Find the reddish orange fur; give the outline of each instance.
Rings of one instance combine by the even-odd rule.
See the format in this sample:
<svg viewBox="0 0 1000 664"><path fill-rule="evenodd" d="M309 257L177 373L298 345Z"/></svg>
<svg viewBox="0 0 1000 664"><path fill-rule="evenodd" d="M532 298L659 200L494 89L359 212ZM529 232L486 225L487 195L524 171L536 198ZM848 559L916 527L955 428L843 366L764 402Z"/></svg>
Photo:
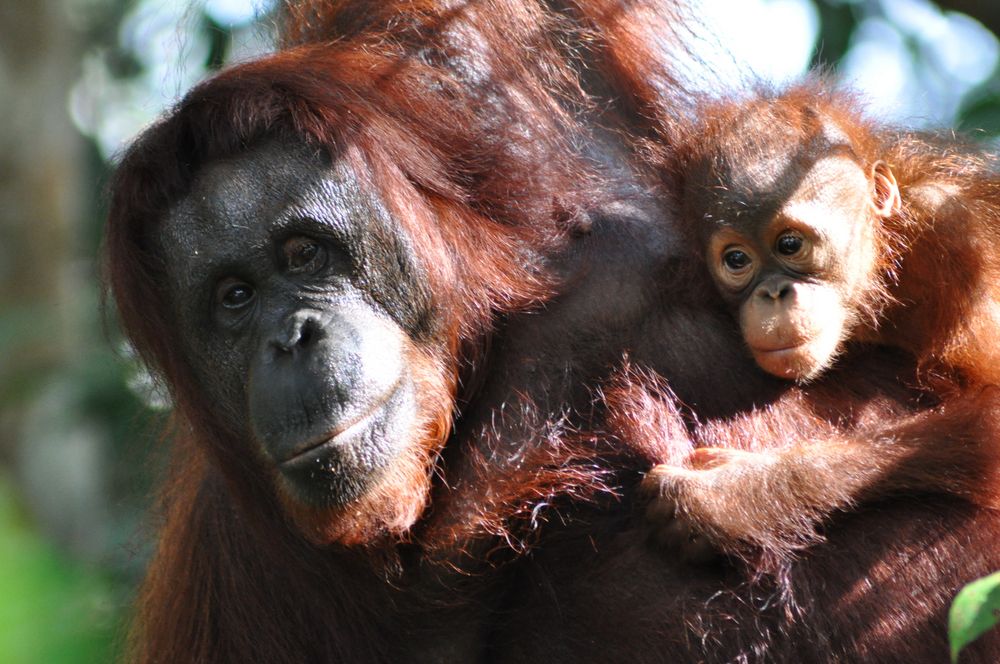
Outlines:
<svg viewBox="0 0 1000 664"><path fill-rule="evenodd" d="M429 358L424 364L439 375L429 379L447 419L459 367L455 357L460 346L485 332L495 311L524 309L544 298L549 286L536 267L541 255L556 243L561 232L550 224L537 223L539 206L550 207L551 200L520 200L515 208L505 199L492 202L496 192L463 190L459 182L482 167L484 178L498 163L477 163L478 155L494 149L485 144L502 138L455 131L467 109L446 90L427 91L426 71L401 71L395 60L345 49L306 47L232 69L192 91L171 123L153 127L126 156L116 178L106 242L110 285L123 321L143 356L162 371L177 397L179 408L209 441L222 439L202 417L188 373L161 310L149 304L164 301L155 259L135 260L149 243L149 224L158 220L168 201L181 195L192 176L182 160L198 163L227 156L268 132L295 133L348 159L360 175L366 175L405 222L412 225L412 237L423 260L441 313L436 334L449 356ZM564 189L568 193L587 177L570 159L562 159L566 172L552 177L574 179ZM448 426L435 426L427 448L436 448ZM376 76L379 66L392 69L393 87ZM175 143L190 145L189 154L168 156ZM501 168L508 178L517 178L516 164ZM477 206L492 207L492 219L475 212ZM218 455L232 454L232 445L219 446ZM328 72L338 72L338 79L330 80ZM363 125L351 118L369 118Z"/></svg>
<svg viewBox="0 0 1000 664"><path fill-rule="evenodd" d="M590 528L582 538L549 539L537 552L556 558L555 575L514 579L513 587L526 595L486 626L475 622L480 596L456 593L406 574L399 532L361 547L318 547L296 534L256 469L237 453L241 442L221 429L181 358L176 331L165 317L151 232L167 205L183 194L192 177L187 165L237 153L256 137L274 132L305 136L354 162L411 228L416 252L426 263L440 310L438 355L424 357L427 381L446 391L469 394L491 328L503 314L535 306L554 290L543 258L565 242L565 210L582 210L604 193L566 137L585 144L591 137L574 115L601 112L604 124L645 134L648 114L680 108L660 85L670 77L650 71L670 62L652 47L662 35L642 33L643 22L624 18L610 30L608 8L650 7L643 2L496 0L467 2L320 0L305 3L311 23L292 20L287 40L307 45L230 71L193 92L176 114L126 155L115 182L107 243L107 277L127 330L147 361L166 375L179 408L174 464L164 490L160 544L139 598L130 662L470 661L459 646L470 638L488 642L472 652L491 661L545 661L548 648L567 661L636 660L723 661L773 655L775 661L807 661L827 654L812 630L834 625L830 658L872 649L875 656L944 652L940 643L911 645L913 624L892 612L912 605L912 580L934 579L933 587L915 603L931 612L944 606L944 584L962 576L988 536L934 523L932 552L903 568L888 600L870 588L868 564L882 560L879 546L862 537L850 539L859 559L838 560L838 547L807 571L798 589L818 602L812 618L769 626L772 615L727 574L701 578L667 560L646 550L631 532L616 540L629 548L592 567ZM618 465L604 438L570 433L571 443L536 449L529 443L548 442L549 422L535 426L520 467L499 472L468 438L448 440L448 449L471 450L476 471L468 477L434 477L435 482L470 483L481 501L436 506L414 533L443 544L430 552L445 559L484 529L519 546L534 540L535 502L604 493ZM660 391L630 411L630 427L651 426L655 436L628 462L637 468L664 456L674 411L645 420L643 412L668 398ZM453 64L472 47L444 43L442 28L452 22L475 26L494 66L484 82ZM451 414L452 400L433 405L425 448L432 449ZM941 571L933 556L964 552L969 532L975 551ZM827 400L833 404L873 404L870 393L850 398L849 389ZM595 105L583 95L601 86L620 89L624 101L605 93ZM595 71L622 73L615 81L580 80ZM930 541L925 533L902 532L902 539L922 547ZM368 523L349 528L362 539L383 530ZM831 593L859 586L845 602ZM687 326L698 327L704 319L691 314ZM538 603L530 595L539 588L547 595ZM178 140L189 129L194 145ZM678 354L701 350L690 342ZM511 534L521 524L529 534ZM621 389L642 387L626 380ZM492 93L502 100L483 104Z"/></svg>
<svg viewBox="0 0 1000 664"><path fill-rule="evenodd" d="M506 441L479 441L481 446L468 450L470 471L458 480L478 491L457 491L446 494L435 505L435 517L419 531L418 538L430 559L448 564L461 571L468 571L470 563L508 559L511 552L522 553L538 542L544 523L555 518L564 519L568 507L616 498L611 459L617 458L617 451L607 446L606 441L566 430L564 423L545 422L533 406L526 403L516 415L533 424L538 437L521 440L517 463L503 473L497 473L497 462L488 456L490 452L508 453Z"/></svg>
<svg viewBox="0 0 1000 664"><path fill-rule="evenodd" d="M397 549L427 506L437 456L451 431L451 420L461 391L475 385L482 353L498 317L536 306L551 296L555 283L545 263L564 243L576 210L585 210L605 195L580 151L589 133L576 117L592 109L581 80L583 22L534 0L491 0L446 8L441 2L321 2L301 5L317 23L307 25L304 14L292 12L283 31L288 47L278 54L233 67L196 87L166 118L146 131L124 155L113 181L104 251L106 280L126 332L145 361L162 375L174 395L177 421L176 462L164 490L164 527L140 600L132 636L131 661L312 661L316 652L341 661L384 661L389 657L384 635L402 633L440 589L400 594L385 579L397 570ZM423 433L363 500L345 510L310 510L275 492L269 475L239 437L224 428L201 394L169 314L155 236L166 210L186 193L202 164L237 155L253 143L274 136L302 140L333 157L346 160L357 177L369 183L404 226L434 298L433 338L410 349L422 397ZM497 532L523 516L534 497L600 491L602 474L593 467L557 461L554 454L533 460L522 475L487 479L485 471L468 481L496 483L495 500L450 512L454 523L438 522L452 544L466 531ZM601 51L610 59L615 52L609 42Z"/></svg>
<svg viewBox="0 0 1000 664"><path fill-rule="evenodd" d="M829 419L829 414L815 411L816 404L829 398L820 387L804 392L795 389L764 409L747 412L731 419L695 424L691 431L674 440L674 445L693 445L697 447L686 460L655 467L645 482L647 490L667 500L687 525L727 552L745 552L748 544L779 556L817 541L820 536L816 526L838 511L852 509L861 503L899 494L947 493L990 508L1000 507L1000 422L995 415L1000 407L1000 393L993 387L948 401L943 405L886 420L885 404L866 403L873 416L860 413L853 421ZM649 436L660 437L660 426L653 430L633 431L629 434L646 446ZM648 403L646 389L634 383L631 405ZM661 404L646 419L665 417ZM677 472L680 467L692 469L690 473Z"/></svg>
<svg viewBox="0 0 1000 664"><path fill-rule="evenodd" d="M794 145L805 145L814 137L820 117L847 133L858 165L867 172L881 160L889 165L899 185L903 207L887 220L874 220L880 279L868 287L868 299L863 303L865 328L857 332L860 339L899 347L914 354L922 371L931 376L944 373L983 383L1000 383L1000 346L994 341L1000 320L996 305L1000 302L1000 189L996 158L955 136L908 133L878 125L860 112L861 102L852 93L838 90L821 78L779 92L757 92L746 99L709 102L697 113L704 121L687 125L663 123L668 152L653 148L657 164L668 177L667 189L675 195L682 191L685 174L696 164L710 162L718 151L732 150L732 129L758 127L763 137L775 124L790 130ZM701 220L687 217L689 225Z"/></svg>
<svg viewBox="0 0 1000 664"><path fill-rule="evenodd" d="M831 419L825 407L831 387L870 367L834 368L808 387L792 389L773 404L726 419L690 425L693 445L720 449L714 452L695 452L679 470L676 460L654 470L645 485L667 505L665 517L675 516L725 550L737 550L749 542L779 555L817 540L816 525L833 513L885 495L938 492L956 495L985 507L1000 508L1000 399L992 383L998 382L1000 317L996 314L1000 298L1000 182L991 157L957 140L885 130L857 112L857 99L818 79L778 94L758 93L746 100L708 103L699 115L704 120L687 128L668 127L673 152L653 148L673 194L684 191L684 176L694 165L708 163L734 149L774 150L765 133L777 123L793 137L787 149L808 144L817 132L819 119L826 119L848 135L857 163L868 173L879 160L887 162L900 186L902 210L883 221L872 215L878 260L877 279L868 284L861 327L853 332L856 341L893 346L913 354L914 380L930 403L901 418ZM626 408L648 407L647 391L661 392L655 383L626 399ZM757 126L761 133L760 145L746 148L745 133ZM631 420L662 418L673 406L668 404ZM644 444L663 427L629 432ZM702 221L690 213L685 222L693 227Z"/></svg>
<svg viewBox="0 0 1000 664"><path fill-rule="evenodd" d="M222 429L201 400L167 311L157 259L150 257L152 229L172 201L183 195L193 176L187 165L225 157L268 134L298 135L350 160L408 225L437 300L436 344L415 349L427 418L423 440L386 473L376 490L347 512L316 512L285 500L291 516L313 538L349 545L374 545L399 539L422 513L427 502L433 462L448 433L459 373L470 364L496 312L527 308L545 297L550 283L537 269L543 255L558 243L561 231L552 220L550 195L532 197L529 180L551 178L568 199L588 176L570 155L543 160L555 166L546 176L530 162L503 154L517 140L504 134L504 124L494 121L486 133L442 74L386 54L345 47L303 47L229 70L192 91L171 119L150 129L125 156L116 176L106 239L108 281L124 325L143 357L162 372L173 391L183 431L190 430L193 446L179 441L180 454L208 455L212 471L178 470L181 499L167 503L167 523L145 589L134 640L134 661L217 661L219 652L229 661L303 661L296 647L263 655L250 636L261 624L232 625L224 634L199 625L208 618L240 619L227 606L252 606L252 579L267 578L269 554L246 542L240 545L259 560L225 561L214 557L234 555L230 542L212 544L211 522L232 516L224 486L234 494L238 508L264 523L231 535L243 539L257 527L287 543L277 546L271 564L289 570L291 589L310 575L296 577L296 565L280 559L282 545L323 568L321 552L304 549L273 504L267 478L240 440ZM361 653L369 646L360 638L329 646L328 652ZM526 190L515 202L493 178L502 171L505 185ZM183 612L170 604L173 600L195 602ZM223 572L231 564L248 567L245 572ZM326 590L315 596L317 611L325 602ZM344 617L329 624L356 624ZM213 468L223 469L224 485ZM322 640L307 647L322 650Z"/></svg>
<svg viewBox="0 0 1000 664"><path fill-rule="evenodd" d="M673 51L679 51L678 28L695 20L684 2L649 2L645 0L557 0L553 2L511 2L507 0L381 2L376 4L355 0L289 0L283 3L283 46L328 42L332 36L385 49L387 43L410 53L426 52L429 60L446 61L457 56L460 61L470 56L469 48L490 67L491 81L508 77L521 83L529 76L537 84L570 93L582 90L606 97L617 95L616 104L646 118L677 111L683 87L674 69ZM543 106L560 115L565 112L565 106L550 98ZM585 99L573 94L562 99L577 107ZM593 84L613 87L612 91L590 89Z"/></svg>

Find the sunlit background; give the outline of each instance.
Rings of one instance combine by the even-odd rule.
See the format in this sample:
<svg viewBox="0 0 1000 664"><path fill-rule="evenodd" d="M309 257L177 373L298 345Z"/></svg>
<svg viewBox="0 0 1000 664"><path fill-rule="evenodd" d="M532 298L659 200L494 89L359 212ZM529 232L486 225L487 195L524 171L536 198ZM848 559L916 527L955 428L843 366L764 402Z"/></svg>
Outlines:
<svg viewBox="0 0 1000 664"><path fill-rule="evenodd" d="M109 662L115 655L130 594L148 556L153 525L144 520L152 478L164 457L156 436L167 407L155 386L132 363L116 331L103 323L95 262L104 210L101 193L110 167L124 144L194 83L229 62L251 58L270 49L271 8L268 1L209 0L200 2L153 0L0 0L0 663ZM844 82L864 92L870 112L885 120L916 128L955 127L969 132L994 147L1000 134L999 3L960 0L935 4L926 0L701 0L698 13L706 24L690 36L691 46L709 66L690 64L691 83L715 91L741 85L752 76L789 81L815 66L831 67Z"/></svg>

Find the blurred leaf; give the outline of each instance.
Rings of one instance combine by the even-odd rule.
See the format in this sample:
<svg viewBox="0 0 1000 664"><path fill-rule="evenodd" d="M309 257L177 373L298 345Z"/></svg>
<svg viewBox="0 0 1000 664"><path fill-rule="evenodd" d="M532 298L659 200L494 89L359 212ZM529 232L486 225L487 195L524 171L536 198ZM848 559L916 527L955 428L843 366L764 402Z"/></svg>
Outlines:
<svg viewBox="0 0 1000 664"><path fill-rule="evenodd" d="M833 0L821 0L814 3L820 18L820 32L810 66L812 68L820 66L833 66L840 62L849 49L851 37L859 22L857 8L850 3L840 2Z"/></svg>
<svg viewBox="0 0 1000 664"><path fill-rule="evenodd" d="M962 131L983 131L987 137L1000 135L1000 91L994 89L971 93L959 113L958 128Z"/></svg>
<svg viewBox="0 0 1000 664"><path fill-rule="evenodd" d="M1000 622L1000 571L966 585L957 595L952 605L949 616L949 636L951 647L951 658L953 663L958 662L959 654L963 648L981 636Z"/></svg>
<svg viewBox="0 0 1000 664"><path fill-rule="evenodd" d="M208 16L204 16L203 21L203 31L207 37L210 47L206 67L212 70L218 70L225 64L227 54L230 49L232 40L232 30L218 23Z"/></svg>

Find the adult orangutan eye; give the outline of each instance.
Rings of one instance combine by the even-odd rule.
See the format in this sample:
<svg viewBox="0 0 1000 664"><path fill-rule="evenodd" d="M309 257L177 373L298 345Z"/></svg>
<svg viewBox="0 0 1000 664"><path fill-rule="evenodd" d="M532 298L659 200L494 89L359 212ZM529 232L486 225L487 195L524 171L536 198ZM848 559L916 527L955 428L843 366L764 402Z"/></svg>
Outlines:
<svg viewBox="0 0 1000 664"><path fill-rule="evenodd" d="M295 273L304 273L315 272L324 266L326 258L326 253L322 244L311 238L304 236L294 236L283 243L281 250L286 270Z"/></svg>
<svg viewBox="0 0 1000 664"><path fill-rule="evenodd" d="M233 279L227 279L222 281L217 290L217 300L222 307L231 310L238 310L247 306L254 300L255 292L252 286L248 283Z"/></svg>
<svg viewBox="0 0 1000 664"><path fill-rule="evenodd" d="M805 243L803 238L799 235L794 233L785 233L778 238L775 246L778 253L784 256L793 256L799 253L802 249Z"/></svg>
<svg viewBox="0 0 1000 664"><path fill-rule="evenodd" d="M750 256L744 251L737 249L733 249L725 252L723 256L723 262L728 269L733 272L739 272L747 268L751 262Z"/></svg>

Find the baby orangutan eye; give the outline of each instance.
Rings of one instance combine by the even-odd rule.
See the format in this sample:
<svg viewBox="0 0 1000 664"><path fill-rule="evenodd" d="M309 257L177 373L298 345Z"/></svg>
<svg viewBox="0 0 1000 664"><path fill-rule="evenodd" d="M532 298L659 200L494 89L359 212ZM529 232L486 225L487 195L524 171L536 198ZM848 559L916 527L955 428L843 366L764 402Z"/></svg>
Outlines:
<svg viewBox="0 0 1000 664"><path fill-rule="evenodd" d="M746 269L751 264L751 257L745 252L738 249L734 249L725 252L723 256L723 263L731 272L739 272Z"/></svg>
<svg viewBox="0 0 1000 664"><path fill-rule="evenodd" d="M799 235L792 233L785 233L779 237L776 243L776 249L778 253L784 256L793 256L800 252L804 245L804 239Z"/></svg>

